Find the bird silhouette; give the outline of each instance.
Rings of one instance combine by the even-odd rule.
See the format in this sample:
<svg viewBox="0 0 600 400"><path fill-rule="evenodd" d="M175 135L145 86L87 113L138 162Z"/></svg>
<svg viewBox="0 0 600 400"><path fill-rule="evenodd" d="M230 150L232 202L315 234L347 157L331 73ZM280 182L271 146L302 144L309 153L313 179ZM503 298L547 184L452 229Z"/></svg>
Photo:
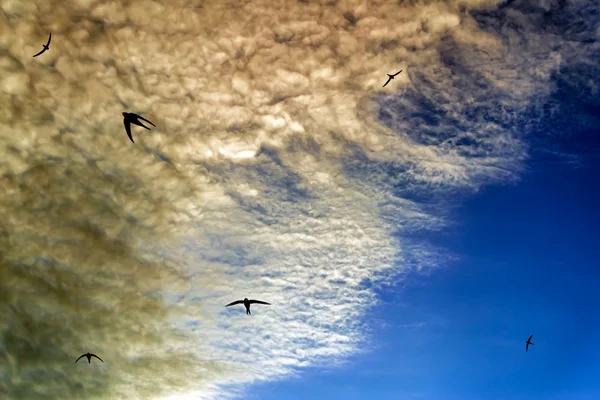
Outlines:
<svg viewBox="0 0 600 400"><path fill-rule="evenodd" d="M246 298L243 299L245 300L241 300L235 301L226 305L226 307L227 307L238 304L244 304L246 311L247 315L251 315L250 309L250 305L253 304L261 304L270 305L270 303L265 302L258 300L250 300Z"/></svg>
<svg viewBox="0 0 600 400"><path fill-rule="evenodd" d="M88 361L88 363L91 363L91 357L95 357L99 359L99 360L103 362L103 360L96 355L95 354L88 353L81 355L76 361L76 362L83 357L87 357Z"/></svg>
<svg viewBox="0 0 600 400"><path fill-rule="evenodd" d="M140 126L148 130L151 129L142 124L139 120L140 119L149 123L153 126L156 127L152 122L136 114L123 112L124 120L124 125L128 136L133 144L134 142L131 132L131 128L130 123L135 125Z"/></svg>
<svg viewBox="0 0 600 400"><path fill-rule="evenodd" d="M49 46L51 41L51 32L49 35L48 43L45 45L43 45L43 49L38 53L33 56L34 57L36 57L40 55L46 51L47 50L49 50Z"/></svg>
<svg viewBox="0 0 600 400"><path fill-rule="evenodd" d="M530 341L533 335L533 333L528 339L526 343L526 352L528 351L528 347L529 345L533 345L535 344Z"/></svg>
<svg viewBox="0 0 600 400"><path fill-rule="evenodd" d="M388 78L387 82L382 86L385 87L390 81L394 79L394 77L401 73L402 71L401 69L400 71L393 75L389 74L387 74Z"/></svg>

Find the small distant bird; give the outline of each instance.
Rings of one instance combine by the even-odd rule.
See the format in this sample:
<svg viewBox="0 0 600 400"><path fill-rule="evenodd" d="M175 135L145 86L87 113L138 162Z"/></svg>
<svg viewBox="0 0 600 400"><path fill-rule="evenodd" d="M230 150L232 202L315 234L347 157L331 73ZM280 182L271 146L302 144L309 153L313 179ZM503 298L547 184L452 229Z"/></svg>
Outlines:
<svg viewBox="0 0 600 400"><path fill-rule="evenodd" d="M156 127L152 122L136 114L123 112L124 119L124 123L127 134L131 141L134 143L131 132L131 128L130 124L132 123L135 125L140 126L148 130L150 130L151 129L142 124L139 120L140 119L149 123L153 126Z"/></svg>
<svg viewBox="0 0 600 400"><path fill-rule="evenodd" d="M389 74L386 75L389 77L387 81L383 86L384 87L392 80L393 80L395 76L396 76L402 72L402 70L400 70L400 71L393 75Z"/></svg>
<svg viewBox="0 0 600 400"><path fill-rule="evenodd" d="M99 357L94 354L88 353L81 355L76 361L76 362L83 357L87 357L88 361L88 363L91 363L91 357L95 357L99 359L99 360L103 362L103 360L99 358Z"/></svg>
<svg viewBox="0 0 600 400"><path fill-rule="evenodd" d="M246 309L246 311L247 315L251 315L250 309L250 305L253 304L261 304L270 305L270 303L265 302L257 300L249 300L246 298L242 300L235 301L226 305L226 307L233 306L231 305L241 304L243 303Z"/></svg>
<svg viewBox="0 0 600 400"><path fill-rule="evenodd" d="M41 51L32 57L36 57L40 55L46 51L47 50L49 50L49 46L51 41L51 34L50 32L48 42L45 46L44 44L43 47L42 51Z"/></svg>
<svg viewBox="0 0 600 400"><path fill-rule="evenodd" d="M528 339L526 343L526 352L528 351L528 347L529 345L533 345L535 344L530 341L533 335L533 333Z"/></svg>

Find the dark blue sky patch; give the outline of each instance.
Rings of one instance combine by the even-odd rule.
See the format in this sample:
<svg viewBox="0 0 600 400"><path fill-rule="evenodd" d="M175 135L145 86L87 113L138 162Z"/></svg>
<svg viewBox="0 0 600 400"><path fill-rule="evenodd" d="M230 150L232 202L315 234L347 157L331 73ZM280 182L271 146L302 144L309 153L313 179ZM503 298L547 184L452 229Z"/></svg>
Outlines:
<svg viewBox="0 0 600 400"><path fill-rule="evenodd" d="M473 10L469 13L478 23L480 28L489 32L493 32L501 36L503 31L507 28L520 35L526 32L533 32L560 36L564 40L563 44L568 46L570 42L578 42L588 44L595 43L595 29L600 22L600 4L592 0L585 2L581 1L553 0L542 2L537 2L526 0L505 1L502 6L496 9L478 10Z"/></svg>
<svg viewBox="0 0 600 400"><path fill-rule="evenodd" d="M567 64L553 76L552 83L555 89L542 107L536 107L529 110L533 120L538 121L528 132L527 141L530 146L530 153L535 153L546 160L553 158L557 161L570 162L575 158L596 157L600 156L600 99L596 92L600 85L600 69L599 64L586 63ZM600 52L593 52L590 57L600 62Z"/></svg>

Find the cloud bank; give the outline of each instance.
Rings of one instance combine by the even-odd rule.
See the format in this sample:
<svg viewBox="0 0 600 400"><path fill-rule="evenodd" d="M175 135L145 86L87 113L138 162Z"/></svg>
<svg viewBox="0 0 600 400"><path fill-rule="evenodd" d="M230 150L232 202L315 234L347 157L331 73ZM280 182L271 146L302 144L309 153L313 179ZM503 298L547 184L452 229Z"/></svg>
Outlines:
<svg viewBox="0 0 600 400"><path fill-rule="evenodd" d="M441 260L433 248L409 240L412 233L439 229L450 223L442 206L456 193L476 190L486 184L518 179L528 153L526 135L544 115L543 106L554 89L551 77L567 65L591 63L595 42L573 39L572 30L552 30L560 21L541 26L540 18L554 11L587 22L580 8L595 7L592 2L504 2L480 0L444 1L127 1L77 0L40 3L3 0L0 30L0 188L0 335L0 390L12 399L142 399L223 398L242 393L245 384L292 375L297 367L335 362L361 349L368 339L368 322L362 318L377 301L372 288L407 270L433 267ZM150 131L134 128L135 146L128 141L122 124L121 111L141 113L158 126ZM273 306L255 306L251 319L240 309L225 309L222 305L245 296L269 301ZM72 363L80 354L91 351L106 361L92 366ZM36 59L31 58L52 31L51 50ZM387 75L401 68L405 71L382 90ZM600 31L586 24L586 33Z"/></svg>

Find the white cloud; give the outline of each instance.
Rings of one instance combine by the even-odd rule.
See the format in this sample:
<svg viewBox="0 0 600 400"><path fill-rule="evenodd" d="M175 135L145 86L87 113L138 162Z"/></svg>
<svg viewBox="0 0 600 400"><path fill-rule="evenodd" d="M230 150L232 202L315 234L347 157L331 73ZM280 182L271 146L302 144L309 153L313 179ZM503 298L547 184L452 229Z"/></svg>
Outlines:
<svg viewBox="0 0 600 400"><path fill-rule="evenodd" d="M462 9L494 7L497 1L396 2L203 2L183 1L136 1L125 4L99 1L62 2L34 7L29 3L3 2L0 106L1 187L2 317L2 389L13 398L224 398L256 380L274 379L316 362L333 363L358 350L367 328L361 318L378 299L364 282L381 280L407 267L430 268L441 258L434 250L391 235L441 227L449 222L421 199L517 177L527 150L516 124L520 112L550 94L549 78L566 59L580 54L578 48L555 48L559 37L498 25L503 36L481 27ZM135 146L127 141L120 115L124 110L141 112L158 126L150 131L134 128ZM245 297L267 300L272 306L254 306L252 318L239 309L224 309L226 302ZM73 365L74 357L91 350L107 361L102 365ZM49 30L54 34L50 51L32 60ZM383 90L386 73L405 71Z"/></svg>

